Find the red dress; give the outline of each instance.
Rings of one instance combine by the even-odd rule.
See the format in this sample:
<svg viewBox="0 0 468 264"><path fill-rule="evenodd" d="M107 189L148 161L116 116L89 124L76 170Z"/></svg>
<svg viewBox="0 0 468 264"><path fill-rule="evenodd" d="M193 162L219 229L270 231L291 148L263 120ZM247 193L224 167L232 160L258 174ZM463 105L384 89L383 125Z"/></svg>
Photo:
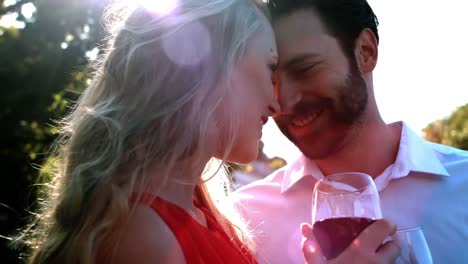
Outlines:
<svg viewBox="0 0 468 264"><path fill-rule="evenodd" d="M187 264L210 264L223 263L230 264L251 263L258 264L255 259L246 248L242 246L240 250L236 245L243 245L236 239L231 239L224 231L207 209L195 203L198 208L203 211L206 218L207 227L202 225L192 218L185 210L174 204L160 198L145 194L138 200L143 204L148 204L164 220L175 236L183 252Z"/></svg>

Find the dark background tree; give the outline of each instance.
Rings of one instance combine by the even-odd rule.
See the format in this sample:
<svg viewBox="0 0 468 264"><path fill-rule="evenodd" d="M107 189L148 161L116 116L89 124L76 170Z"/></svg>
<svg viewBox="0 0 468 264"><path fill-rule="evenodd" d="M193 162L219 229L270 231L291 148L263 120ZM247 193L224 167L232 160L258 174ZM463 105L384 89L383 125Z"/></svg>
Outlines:
<svg viewBox="0 0 468 264"><path fill-rule="evenodd" d="M106 0L46 0L9 2L9 6L5 5L6 0L0 0L0 18L14 14L18 14L17 20L25 23L23 28L12 27L8 28L0 26L0 122L2 126L0 130L0 159L3 177L0 189L0 248L0 263L19 263L17 253L7 248L8 238L15 230L25 224L28 213L25 208L33 210L37 192L33 186L38 177L38 166L43 163L47 151L55 136L53 125L53 120L64 114L70 101L76 99L77 95L85 86L87 81L86 68L88 61L86 54L92 56L102 36L102 29L100 19ZM26 3L30 8L32 4L37 8L32 16L24 16L22 10Z"/></svg>
<svg viewBox="0 0 468 264"><path fill-rule="evenodd" d="M468 104L467 104L456 109L449 117L433 122L423 129L424 136L427 140L438 143L451 146L462 149L468 150Z"/></svg>

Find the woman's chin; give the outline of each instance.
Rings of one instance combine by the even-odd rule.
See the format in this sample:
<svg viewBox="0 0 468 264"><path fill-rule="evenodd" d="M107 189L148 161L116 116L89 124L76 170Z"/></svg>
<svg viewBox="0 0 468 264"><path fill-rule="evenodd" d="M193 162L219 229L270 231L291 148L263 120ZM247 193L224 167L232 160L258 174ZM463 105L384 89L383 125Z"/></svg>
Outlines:
<svg viewBox="0 0 468 264"><path fill-rule="evenodd" d="M241 152L235 153L236 154L230 156L228 160L230 162L242 164L247 164L253 161L257 158L258 152L256 151L243 151L245 152Z"/></svg>

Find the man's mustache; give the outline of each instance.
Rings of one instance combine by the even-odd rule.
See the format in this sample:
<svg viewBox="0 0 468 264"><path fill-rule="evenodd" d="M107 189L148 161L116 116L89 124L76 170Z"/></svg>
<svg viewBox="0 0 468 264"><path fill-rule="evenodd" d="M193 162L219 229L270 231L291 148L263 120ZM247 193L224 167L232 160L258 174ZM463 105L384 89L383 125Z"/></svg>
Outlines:
<svg viewBox="0 0 468 264"><path fill-rule="evenodd" d="M309 114L314 113L323 109L329 108L333 108L333 103L332 99L326 98L316 98L314 99L302 100L292 107L292 110L286 111L281 111L273 118L282 122L290 122L294 117L301 116L305 116Z"/></svg>

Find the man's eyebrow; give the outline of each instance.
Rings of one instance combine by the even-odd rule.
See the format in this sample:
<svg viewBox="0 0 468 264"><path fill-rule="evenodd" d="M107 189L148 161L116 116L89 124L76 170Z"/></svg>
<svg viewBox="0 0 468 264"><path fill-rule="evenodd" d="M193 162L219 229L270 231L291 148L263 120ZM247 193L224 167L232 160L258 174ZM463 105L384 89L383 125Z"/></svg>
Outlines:
<svg viewBox="0 0 468 264"><path fill-rule="evenodd" d="M283 64L279 67L286 69L291 67L297 64L299 64L305 61L310 60L317 60L319 57L319 55L311 53L308 53L304 54L300 54L295 56L288 60Z"/></svg>

